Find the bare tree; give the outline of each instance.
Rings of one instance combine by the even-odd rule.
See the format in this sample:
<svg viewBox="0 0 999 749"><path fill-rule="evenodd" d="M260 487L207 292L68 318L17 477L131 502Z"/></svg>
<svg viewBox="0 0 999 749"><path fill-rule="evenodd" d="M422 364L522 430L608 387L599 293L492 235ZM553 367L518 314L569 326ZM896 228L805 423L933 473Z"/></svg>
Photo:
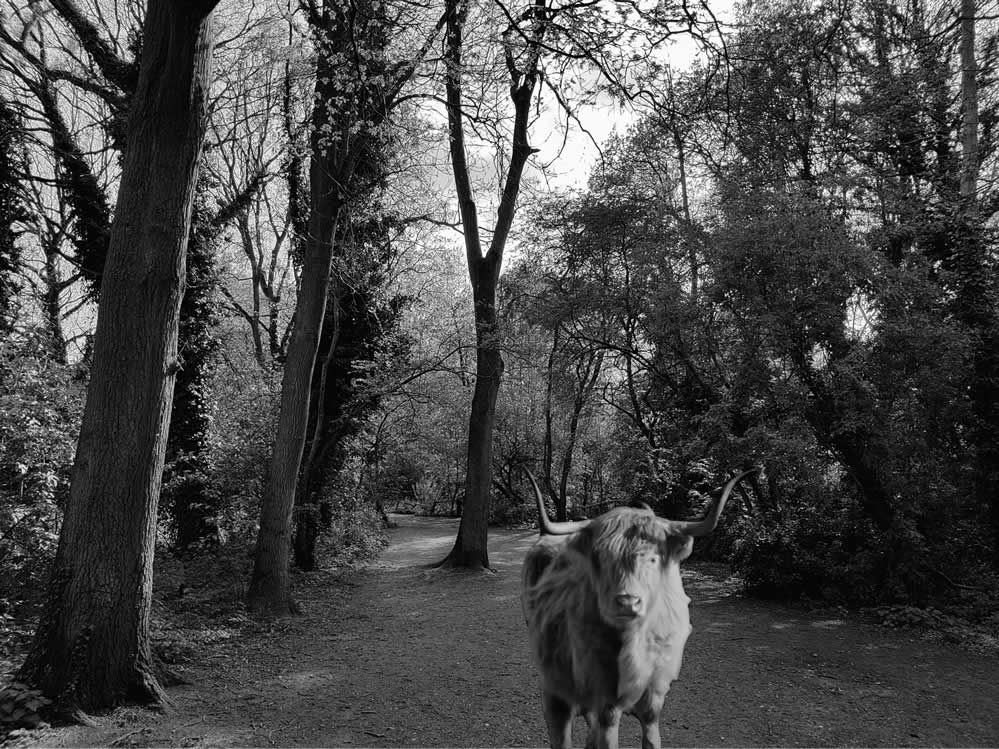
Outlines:
<svg viewBox="0 0 999 749"><path fill-rule="evenodd" d="M490 489L492 482L492 452L496 402L504 364L499 346L496 295L503 255L513 221L525 166L533 150L528 141L528 121L540 72L539 61L550 12L543 0L535 3L525 15L528 31L524 32L513 21L504 34L504 51L514 112L510 160L506 170L505 182L488 251L484 252L466 152L466 126L462 58L468 10L468 0L447 0L446 89L451 161L463 230L469 275L473 291L474 315L476 326L476 377L470 414L464 508L455 546L441 564L454 567L489 568L487 544Z"/></svg>

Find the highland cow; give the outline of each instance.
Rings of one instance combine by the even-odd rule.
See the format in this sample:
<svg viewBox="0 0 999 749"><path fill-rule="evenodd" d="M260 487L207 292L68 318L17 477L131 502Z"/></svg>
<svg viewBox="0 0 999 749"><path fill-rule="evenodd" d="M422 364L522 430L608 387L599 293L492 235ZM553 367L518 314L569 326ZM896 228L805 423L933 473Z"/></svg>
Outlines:
<svg viewBox="0 0 999 749"><path fill-rule="evenodd" d="M712 533L731 492L748 471L731 479L705 517L698 521L674 521L657 517L648 506L618 507L590 520L557 523L549 520L535 479L528 473L536 496L542 537L528 554L523 565L522 601L533 656L541 676L544 712L552 749L571 748L571 724L574 714L583 714L590 729L586 747L616 749L622 713L634 714L641 723L643 749L660 749L659 718L666 694L679 672L685 643L691 632L687 598L682 585L679 564L690 555L694 538Z"/></svg>

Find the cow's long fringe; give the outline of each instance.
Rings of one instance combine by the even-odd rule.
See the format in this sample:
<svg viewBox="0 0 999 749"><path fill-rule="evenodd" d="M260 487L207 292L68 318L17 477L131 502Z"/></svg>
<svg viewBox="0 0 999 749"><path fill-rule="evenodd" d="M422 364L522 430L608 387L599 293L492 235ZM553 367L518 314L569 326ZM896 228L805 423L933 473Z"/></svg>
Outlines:
<svg viewBox="0 0 999 749"><path fill-rule="evenodd" d="M674 534L671 528L660 523L652 511L621 507L613 509L602 516L588 529L592 536L592 550L604 560L615 560L622 565L622 571L629 573L634 569L634 554L638 547L648 544L656 546L663 557L680 562L689 555L692 539L686 536Z"/></svg>

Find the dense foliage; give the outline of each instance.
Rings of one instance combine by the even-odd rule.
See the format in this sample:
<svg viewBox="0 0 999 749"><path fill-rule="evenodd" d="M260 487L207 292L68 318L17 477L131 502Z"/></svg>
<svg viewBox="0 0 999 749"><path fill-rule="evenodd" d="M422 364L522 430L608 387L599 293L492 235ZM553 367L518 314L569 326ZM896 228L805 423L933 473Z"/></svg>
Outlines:
<svg viewBox="0 0 999 749"><path fill-rule="evenodd" d="M0 458L0 615L5 614L24 598L35 600L47 573L47 564L55 550L61 516L60 508L67 496L72 462L82 409L83 384L78 370L53 361L41 335L19 345L9 342L0 346Z"/></svg>

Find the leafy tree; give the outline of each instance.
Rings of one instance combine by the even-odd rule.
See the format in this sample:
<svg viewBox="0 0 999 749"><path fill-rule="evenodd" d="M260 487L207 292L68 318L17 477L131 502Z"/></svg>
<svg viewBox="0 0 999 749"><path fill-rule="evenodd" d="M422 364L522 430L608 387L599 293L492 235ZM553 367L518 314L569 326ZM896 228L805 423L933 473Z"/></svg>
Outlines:
<svg viewBox="0 0 999 749"><path fill-rule="evenodd" d="M57 15L95 65L82 71L73 70L73 56L49 55L53 40L45 36L36 5L15 13L23 28L20 36L5 26L0 29L0 39L21 58L22 64L13 66L12 74L21 80L37 101L51 138L51 149L56 161L54 184L69 211L69 234L74 250L74 261L94 296L99 292L110 232L110 209L105 191L81 143L79 133L73 132L60 107L58 86L68 82L79 91L95 97L109 111L107 118L99 118L109 135L109 146L120 151L123 147L124 118L136 81L139 51L138 36L134 36L129 51L131 59L123 60L101 31L72 0L56 0L52 5Z"/></svg>
<svg viewBox="0 0 999 749"><path fill-rule="evenodd" d="M248 599L251 609L282 614L294 608L289 585L289 541L293 508L308 424L311 385L329 292L335 239L352 201L361 201L380 180L380 169L367 174L361 165L376 152L402 86L411 78L437 33L435 29L414 57L396 62L388 57L388 20L376 6L365 1L342 3L330 1L310 8L310 23L316 48L315 88L312 111L309 178L310 199L308 232L305 241L294 328L289 341L282 385L281 407L268 484L261 508L260 530Z"/></svg>
<svg viewBox="0 0 999 749"><path fill-rule="evenodd" d="M0 607L17 610L20 601L36 601L45 584L45 577L58 542L61 513L68 495L75 436L79 431L83 394L77 371L52 359L44 335L22 327L16 336L8 336L0 347L0 410L5 415L0 424Z"/></svg>
<svg viewBox="0 0 999 749"><path fill-rule="evenodd" d="M89 284L94 295L99 292L107 255L111 221L108 200L95 175L68 127L57 105L54 90L48 82L42 81L35 89L48 121L58 168L56 183L69 207L72 221L72 238L76 259L83 277Z"/></svg>

